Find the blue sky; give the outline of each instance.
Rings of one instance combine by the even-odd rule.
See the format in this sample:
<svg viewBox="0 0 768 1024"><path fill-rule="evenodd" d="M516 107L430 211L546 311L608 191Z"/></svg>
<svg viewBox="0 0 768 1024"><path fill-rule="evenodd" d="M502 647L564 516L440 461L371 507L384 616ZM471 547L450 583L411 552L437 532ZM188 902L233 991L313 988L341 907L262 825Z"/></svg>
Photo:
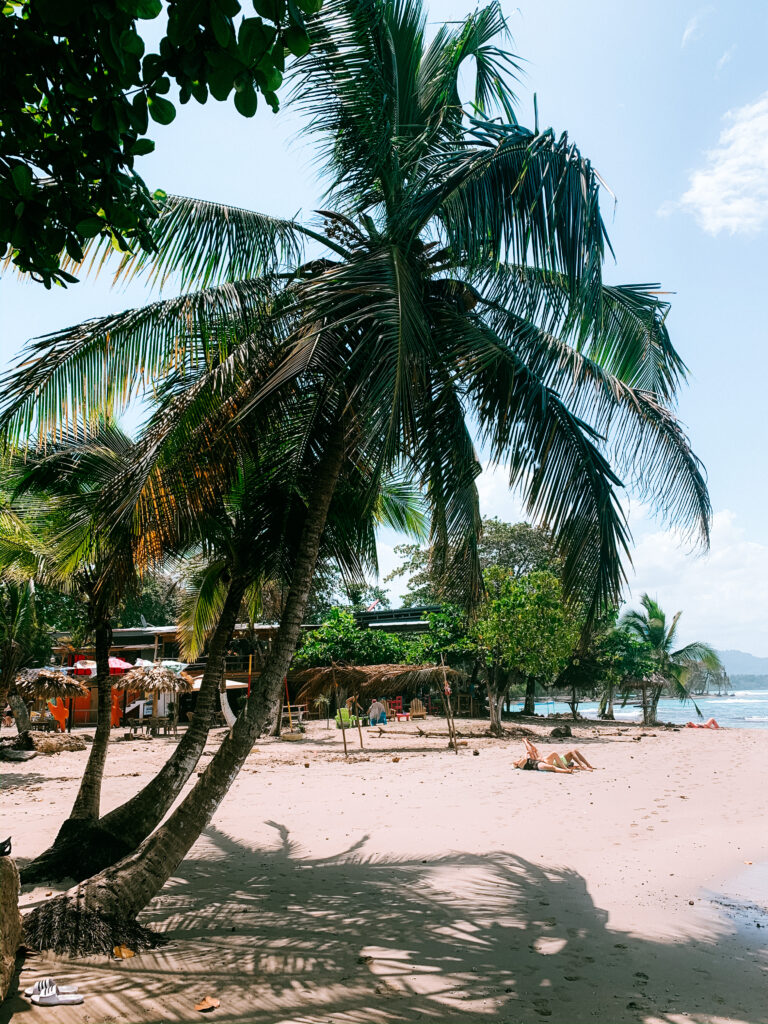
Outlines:
<svg viewBox="0 0 768 1024"><path fill-rule="evenodd" d="M682 394L679 411L708 470L715 520L712 551L706 558L691 556L634 504L629 512L637 545L630 580L634 596L648 588L671 611L684 608L681 636L768 656L768 550L766 454L768 431L764 393L768 360L762 298L768 270L768 76L764 55L768 31L768 6L759 0L704 5L650 0L642 5L599 0L525 0L505 3L516 53L526 61L520 89L520 121L533 124L533 92L538 98L539 124L567 131L600 172L617 199L604 196L604 211L618 261L607 268L606 279L617 283L658 281L674 295L669 325L674 342L691 369L690 387ZM157 151L143 161L142 173L153 187L285 215L314 209L322 193L311 150L293 138L299 123L290 111L260 111L252 121L244 121L227 105L183 107L173 126L156 130ZM98 314L144 303L148 294L137 284L115 294L105 278L50 293L6 274L0 282L0 361L7 366L28 338ZM514 520L517 506L498 474L487 473L480 483L484 512ZM450 20L474 8L467 0L431 0L431 21ZM381 547L382 571L391 564L393 537L384 536Z"/></svg>

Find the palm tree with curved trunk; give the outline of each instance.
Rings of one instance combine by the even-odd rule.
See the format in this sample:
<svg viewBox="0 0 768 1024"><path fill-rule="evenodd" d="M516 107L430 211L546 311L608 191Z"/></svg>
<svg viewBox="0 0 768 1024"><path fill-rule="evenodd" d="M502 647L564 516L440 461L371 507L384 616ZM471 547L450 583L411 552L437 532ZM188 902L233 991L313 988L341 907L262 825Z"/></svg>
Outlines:
<svg viewBox="0 0 768 1024"><path fill-rule="evenodd" d="M600 178L566 135L525 128L517 121L513 88L517 62L504 47L506 27L496 1L427 40L423 0L328 0L310 25L314 46L293 68L298 107L307 115L307 135L321 145L329 184L325 208L312 225L180 197L169 200L156 227L156 254L127 258L120 272L148 272L156 282L175 274L185 294L40 338L26 364L7 380L3 422L9 435L55 431L63 413L88 425L93 408L128 400L151 383L157 408L114 508L124 517L151 484L154 452L171 436L231 444L252 413L278 434L284 427L268 411L279 396L313 387L317 394L303 512L277 641L247 706L189 795L135 854L35 912L28 928L32 942L54 948L111 948L117 935L142 941L133 922L208 823L276 704L296 644L329 510L346 463L362 454L375 480L403 463L416 475L428 505L437 570L463 581L470 600L480 595L476 438L522 492L530 516L546 525L563 564L563 588L593 616L619 593L629 536L617 497L621 475L669 518L707 541L710 507L703 472L670 408L686 372L666 330L667 306L653 286L608 286L601 275L607 239L599 208ZM476 72L473 104L465 110L458 85L468 59ZM189 501L205 501L196 488Z"/></svg>
<svg viewBox="0 0 768 1024"><path fill-rule="evenodd" d="M107 479L131 462L133 451L131 440L117 427L103 418L87 440L70 431L15 459L14 502L31 525L41 524L41 535L48 537L47 571L83 596L87 613L87 629L94 642L96 668L97 724L86 767L70 814L60 828L56 841L71 850L65 876L80 862L87 866L84 847L95 829L101 842L107 839L97 829L101 803L101 790L111 730L112 684L109 659L112 637L112 619L123 596L138 583L135 567L135 536L125 524L109 528L97 521L101 490ZM111 852L117 856L121 846Z"/></svg>
<svg viewBox="0 0 768 1024"><path fill-rule="evenodd" d="M45 627L40 623L35 604L34 582L30 579L22 582L12 579L0 580L0 707L5 708L6 702L10 703L19 736L23 738L30 730L31 725L26 702L16 691L15 680L20 670L33 662L36 654L40 651Z"/></svg>
<svg viewBox="0 0 768 1024"><path fill-rule="evenodd" d="M659 603L647 594L642 594L640 601L642 611L630 610L621 617L618 626L639 641L646 657L650 660L654 670L644 680L643 718L644 724L651 725L656 724L658 705L661 696L666 689L683 702L691 698L687 678L694 665L702 663L713 672L723 669L716 651L708 644L698 641L675 649L678 626L682 614L679 610L669 622Z"/></svg>
<svg viewBox="0 0 768 1024"><path fill-rule="evenodd" d="M206 648L207 656L193 720L160 772L137 794L84 829L69 824L50 848L21 870L23 883L72 877L80 881L133 851L156 827L173 804L198 763L208 737L217 694L223 681L226 655L241 608L258 606L263 587L281 587L291 556L293 527L297 514L296 469L290 467L285 445L268 444L259 461L243 453L228 491L219 495L218 503L173 537L177 557L192 560L191 587L181 619L183 654L191 662ZM338 564L348 580L360 580L365 571L376 571L375 529L378 524L404 529L418 539L425 534L419 496L406 478L382 480L380 492L372 503L365 503L371 480L357 467L347 473L331 507L322 556ZM173 476L168 460L174 457L167 449L161 465L167 492ZM166 531L163 550L170 544L171 536Z"/></svg>

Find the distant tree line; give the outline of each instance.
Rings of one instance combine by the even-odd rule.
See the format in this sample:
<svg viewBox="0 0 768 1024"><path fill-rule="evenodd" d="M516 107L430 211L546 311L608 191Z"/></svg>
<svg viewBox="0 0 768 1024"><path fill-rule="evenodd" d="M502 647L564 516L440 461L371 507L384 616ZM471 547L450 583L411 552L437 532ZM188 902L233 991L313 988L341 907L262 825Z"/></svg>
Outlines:
<svg viewBox="0 0 768 1024"><path fill-rule="evenodd" d="M727 677L713 649L700 642L676 649L675 642L680 612L668 623L663 609L647 595L641 597L641 609L619 616L617 607L589 622L578 600L566 600L560 576L560 563L548 532L525 523L509 524L495 518L483 520L478 550L483 571L484 593L480 602L471 608L461 601L462 593L443 572L427 547L416 543L395 548L403 561L385 580L407 578L408 588L402 605L439 605L441 610L427 614L428 631L418 634L389 634L358 627L350 606L329 612L321 628L306 635L293 663L305 667L341 662L353 664L445 662L470 674L471 684L485 686L492 734L501 735L503 706L514 696L524 698L523 714L534 714L536 692L547 691L565 695L575 718L579 703L588 695L599 700L599 716L613 720L616 702L639 702L646 725L656 722L660 697L668 693L686 702L692 695L727 686Z"/></svg>

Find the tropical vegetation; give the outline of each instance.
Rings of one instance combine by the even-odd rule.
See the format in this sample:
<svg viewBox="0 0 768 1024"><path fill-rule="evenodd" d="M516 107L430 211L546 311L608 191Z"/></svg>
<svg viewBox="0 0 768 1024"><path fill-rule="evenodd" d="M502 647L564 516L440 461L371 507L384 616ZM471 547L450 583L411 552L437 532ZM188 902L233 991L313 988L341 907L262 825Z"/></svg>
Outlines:
<svg viewBox="0 0 768 1024"><path fill-rule="evenodd" d="M645 724L655 724L659 700L664 692L668 691L682 700L689 699L694 672L702 666L712 672L723 671L719 656L710 645L699 641L675 648L678 625L682 612L678 611L669 622L659 603L644 593L640 599L641 610L628 610L620 620L619 627L639 644L641 656L645 663L635 676L639 681L642 696L643 720Z"/></svg>
<svg viewBox="0 0 768 1024"><path fill-rule="evenodd" d="M135 850L72 890L38 906L26 922L31 943L44 948L82 952L152 942L135 917L167 880L219 806L258 736L275 718L325 544L356 551L359 566L370 552L371 528L386 480L401 480L421 493L429 517L430 571L460 592L462 611L473 615L483 599L475 439L520 492L530 517L545 525L556 564L557 595L576 608L584 631L619 597L630 540L618 493L624 480L686 532L708 542L710 507L702 469L670 407L687 372L666 331L667 306L653 285L608 285L602 278L607 236L600 212L600 178L567 136L519 124L514 87L517 69L498 2L428 36L422 0L329 0L306 23L314 45L291 66L295 102L324 160L328 186L325 209L311 225L203 201L170 197L149 227L152 245L123 259L117 272L179 282L184 294L40 338L4 381L2 426L9 441L46 446L70 430L81 445L96 444L105 416L142 395L152 410L127 463L115 463L101 480L89 537L108 538L113 570L129 549L139 576L223 522L222 496L235 488L247 459L258 468L260 496L251 516L262 510L270 562L259 570L280 583L278 636L243 711L198 779L171 814ZM470 60L475 76L471 103L462 104L462 76ZM405 501L393 506L393 524L411 524L412 507ZM222 593L229 571L209 593Z"/></svg>

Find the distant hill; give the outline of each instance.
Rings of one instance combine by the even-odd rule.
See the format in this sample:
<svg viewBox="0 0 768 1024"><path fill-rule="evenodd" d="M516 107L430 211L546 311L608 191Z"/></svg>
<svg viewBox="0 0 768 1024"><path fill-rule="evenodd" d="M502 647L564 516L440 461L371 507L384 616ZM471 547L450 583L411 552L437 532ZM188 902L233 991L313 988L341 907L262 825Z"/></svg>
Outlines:
<svg viewBox="0 0 768 1024"><path fill-rule="evenodd" d="M730 686L732 690L757 690L768 689L768 675L755 675L729 674Z"/></svg>
<svg viewBox="0 0 768 1024"><path fill-rule="evenodd" d="M750 654L736 650L727 650L717 652L729 676L738 675L746 675L759 676L768 675L768 658L757 657Z"/></svg>

